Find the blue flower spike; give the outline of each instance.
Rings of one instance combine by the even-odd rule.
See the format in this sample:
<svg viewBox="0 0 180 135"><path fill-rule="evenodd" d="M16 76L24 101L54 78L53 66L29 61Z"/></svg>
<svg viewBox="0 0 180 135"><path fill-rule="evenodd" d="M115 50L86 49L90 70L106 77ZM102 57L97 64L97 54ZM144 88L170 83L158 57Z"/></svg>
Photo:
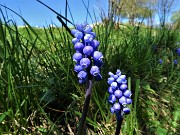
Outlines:
<svg viewBox="0 0 180 135"><path fill-rule="evenodd" d="M127 106L132 103L131 95L132 95L131 91L128 89L126 75L123 75L119 69L118 69L115 74L111 72L108 73L110 77L109 77L107 82L110 87L108 88L108 92L110 95L108 99L109 103L111 104L110 111L113 115L115 113L117 118L117 122L118 122L122 123L123 117L123 115L129 114L130 113L130 109Z"/></svg>
<svg viewBox="0 0 180 135"><path fill-rule="evenodd" d="M77 74L78 72L79 83L81 84L85 83L87 79L82 79L81 75L79 74L83 72L84 74L87 73L88 79L90 74L92 79L93 76L96 82L102 80L102 76L100 73L101 68L103 65L103 60L102 62L103 57L103 55L102 53L98 51L98 46L101 44L94 38L96 38L96 34L97 33L93 32L93 27L87 24L89 23L85 22L83 23L78 23L75 25L75 29L73 29L72 28L71 33L74 37L72 40L73 45L76 52L73 56L73 60L76 64L74 68L74 70Z"/></svg>
<svg viewBox="0 0 180 135"><path fill-rule="evenodd" d="M132 102L131 96L132 94L130 90L128 89L126 75L123 75L119 69L117 69L116 74L109 72L108 75L110 76L107 81L108 85L109 85L108 92L110 95L108 99L109 103L111 104L110 111L112 114L116 114L116 118L117 122L116 133L114 134L120 134L121 125L123 120L123 115L126 115L130 113L130 109L128 107ZM101 56L99 54L95 56L99 56L97 57ZM98 58L96 57L96 59L100 59Z"/></svg>
<svg viewBox="0 0 180 135"><path fill-rule="evenodd" d="M79 135L83 134L83 131L87 113L90 101L91 93L92 95L93 79L94 81L98 81L102 80L102 75L100 74L101 68L103 64L102 57L103 59L103 54L97 50L100 43L96 40L95 41L96 35L96 34L97 33L93 32L93 28L86 22L84 23L80 23L75 25L75 29L71 30L71 34L75 37L72 39L72 43L74 46L75 52L76 52L73 56L73 62L74 60L76 64L75 65L74 70L77 74L78 80L79 78L79 83L82 84L86 83L86 91L84 105L82 115L81 117L79 126L77 131L77 135ZM113 95L109 97L109 102L113 104L117 99L116 99L115 95L111 94ZM114 111L120 110L120 106L116 105Z"/></svg>

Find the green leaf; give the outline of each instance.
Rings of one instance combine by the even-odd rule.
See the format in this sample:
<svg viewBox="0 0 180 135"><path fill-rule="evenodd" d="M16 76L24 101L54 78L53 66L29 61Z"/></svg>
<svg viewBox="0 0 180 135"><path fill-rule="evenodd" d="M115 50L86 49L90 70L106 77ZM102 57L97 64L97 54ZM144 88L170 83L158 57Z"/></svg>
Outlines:
<svg viewBox="0 0 180 135"><path fill-rule="evenodd" d="M0 124L2 122L9 113L10 112L4 112L0 117Z"/></svg>
<svg viewBox="0 0 180 135"><path fill-rule="evenodd" d="M157 129L157 134L160 135L167 135L167 130L163 128L159 127Z"/></svg>
<svg viewBox="0 0 180 135"><path fill-rule="evenodd" d="M154 94L156 94L156 92L152 89L151 88L149 84L148 83L143 86L141 87L144 89L149 91Z"/></svg>
<svg viewBox="0 0 180 135"><path fill-rule="evenodd" d="M174 117L174 121L176 121L180 120L180 111L176 111L175 110L174 115L173 119Z"/></svg>

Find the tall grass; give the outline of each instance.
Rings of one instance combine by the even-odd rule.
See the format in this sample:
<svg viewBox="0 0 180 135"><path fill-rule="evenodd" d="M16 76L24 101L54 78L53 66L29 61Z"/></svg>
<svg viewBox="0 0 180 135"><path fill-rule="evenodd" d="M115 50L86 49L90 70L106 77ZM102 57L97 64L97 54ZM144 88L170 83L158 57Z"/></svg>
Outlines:
<svg viewBox="0 0 180 135"><path fill-rule="evenodd" d="M28 26L23 28L19 28L14 21L6 19L4 12L1 9L0 30L0 99L0 132L8 134L12 133L17 134L39 133L50 134L64 134L76 132L79 119L81 115L85 91L84 86L79 85L75 74L72 69L74 65L71 57L74 52L73 46L71 43L71 36L67 31L65 27L52 27L48 26L40 29L31 27L27 22L23 22ZM133 103L131 106L131 114L125 117L122 128L122 134L127 134L131 135L138 134L174 134L178 133L180 116L179 109L179 93L180 83L179 64L174 66L173 59L179 59L174 50L178 47L179 37L176 30L173 30L169 27L157 28L144 26L140 24L138 26L122 25L114 27L114 21L108 21L99 25L95 25L93 29L96 33L97 39L100 43L100 51L104 53L105 63L102 69L103 81L94 84L91 104L87 119L86 130L87 134L112 134L115 130L115 116L110 114L109 107L107 100L107 79L109 70L113 72L117 69L121 69L123 73L129 77L128 82L128 88L132 90ZM159 59L163 59L163 65L159 64Z"/></svg>

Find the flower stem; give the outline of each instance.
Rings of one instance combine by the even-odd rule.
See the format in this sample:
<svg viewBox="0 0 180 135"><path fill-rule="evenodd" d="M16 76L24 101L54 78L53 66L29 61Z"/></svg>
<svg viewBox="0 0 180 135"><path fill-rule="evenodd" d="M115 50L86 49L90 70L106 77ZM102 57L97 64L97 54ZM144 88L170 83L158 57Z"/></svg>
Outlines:
<svg viewBox="0 0 180 135"><path fill-rule="evenodd" d="M90 102L92 91L92 80L89 80L88 85L87 83L87 87L85 99L83 108L83 112L81 118L79 126L77 133L77 135L82 135L82 134L84 127L85 122L88 110Z"/></svg>
<svg viewBox="0 0 180 135"><path fill-rule="evenodd" d="M121 120L117 120L117 123L115 135L120 135L120 132L123 119L119 119Z"/></svg>

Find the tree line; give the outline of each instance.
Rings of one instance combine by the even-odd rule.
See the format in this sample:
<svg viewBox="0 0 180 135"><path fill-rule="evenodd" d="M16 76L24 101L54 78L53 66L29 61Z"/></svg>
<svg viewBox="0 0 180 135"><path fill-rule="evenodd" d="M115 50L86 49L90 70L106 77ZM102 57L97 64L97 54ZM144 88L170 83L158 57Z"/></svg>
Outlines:
<svg viewBox="0 0 180 135"><path fill-rule="evenodd" d="M108 8L108 18L118 22L120 22L121 17L122 18L124 18L128 19L130 24L133 25L135 24L135 20L137 19L141 19L142 21L146 20L147 24L151 24L155 22L154 21L155 16L158 16L160 25L164 26L166 23L170 23L176 25L179 29L180 17L180 9L176 10L177 11L172 12L173 5L174 3L175 5L174 0L108 0L109 7Z"/></svg>

